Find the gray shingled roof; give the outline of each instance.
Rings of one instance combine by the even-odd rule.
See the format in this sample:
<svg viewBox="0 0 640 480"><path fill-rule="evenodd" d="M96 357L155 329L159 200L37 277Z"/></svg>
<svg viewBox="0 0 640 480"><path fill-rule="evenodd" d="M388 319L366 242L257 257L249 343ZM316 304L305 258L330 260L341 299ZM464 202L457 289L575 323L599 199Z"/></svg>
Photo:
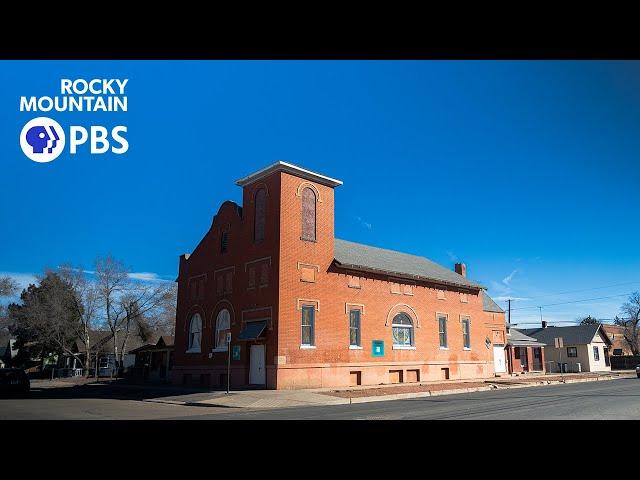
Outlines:
<svg viewBox="0 0 640 480"><path fill-rule="evenodd" d="M390 250L365 245L339 239L335 239L334 257L339 265L348 268L371 270L404 277L408 276L450 285L477 288L484 288L483 286L458 274L454 271L441 266L426 258Z"/></svg>
<svg viewBox="0 0 640 480"><path fill-rule="evenodd" d="M553 346L555 337L562 337L564 346L588 344L591 343L601 325L578 325L572 326L520 329L520 331L526 335L530 336L547 345ZM604 337L609 339L603 329L601 332Z"/></svg>
<svg viewBox="0 0 640 480"><path fill-rule="evenodd" d="M504 310L499 307L495 302L487 293L483 291L482 293L483 297L483 309L484 311L500 313L504 313Z"/></svg>
<svg viewBox="0 0 640 480"><path fill-rule="evenodd" d="M516 329L511 328L507 337L507 344L515 346L544 346L545 344L536 340L536 339L526 335L520 331Z"/></svg>

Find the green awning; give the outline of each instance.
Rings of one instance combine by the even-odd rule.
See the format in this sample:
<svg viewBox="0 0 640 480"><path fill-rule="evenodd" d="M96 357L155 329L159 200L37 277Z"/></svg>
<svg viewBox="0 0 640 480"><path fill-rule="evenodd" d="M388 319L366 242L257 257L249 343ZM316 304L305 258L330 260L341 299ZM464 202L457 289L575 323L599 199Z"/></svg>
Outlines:
<svg viewBox="0 0 640 480"><path fill-rule="evenodd" d="M266 327L267 321L263 320L261 321L246 322L244 329L240 333L237 339L244 341L251 340L255 340L260 337Z"/></svg>

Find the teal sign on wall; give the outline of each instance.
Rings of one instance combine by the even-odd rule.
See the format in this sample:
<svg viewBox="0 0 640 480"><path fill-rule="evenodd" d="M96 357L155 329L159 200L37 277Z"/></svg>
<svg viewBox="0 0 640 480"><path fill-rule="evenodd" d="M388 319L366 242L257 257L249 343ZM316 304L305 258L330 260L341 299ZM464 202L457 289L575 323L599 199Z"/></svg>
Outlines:
<svg viewBox="0 0 640 480"><path fill-rule="evenodd" d="M372 356L376 357L380 357L384 356L384 341L382 340L373 340L372 343Z"/></svg>
<svg viewBox="0 0 640 480"><path fill-rule="evenodd" d="M239 345L234 345L232 348L232 359L235 360L240 360L241 346Z"/></svg>

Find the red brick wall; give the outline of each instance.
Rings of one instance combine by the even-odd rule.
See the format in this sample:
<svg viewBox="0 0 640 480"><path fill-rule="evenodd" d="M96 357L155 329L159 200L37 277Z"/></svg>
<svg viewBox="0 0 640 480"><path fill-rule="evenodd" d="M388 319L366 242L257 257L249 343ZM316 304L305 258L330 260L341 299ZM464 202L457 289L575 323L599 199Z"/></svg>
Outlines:
<svg viewBox="0 0 640 480"><path fill-rule="evenodd" d="M440 378L442 368L449 368L450 378L463 378L493 375L493 350L485 345L485 338L493 339L493 329L504 330L504 314L494 314L482 311L482 299L478 291L467 291L468 304L460 302L460 290L446 289L446 300L437 300L435 285L420 283L413 287L413 295L391 293L389 277L342 271L332 268L334 231L333 189L314 183L322 201L317 204L317 243L300 240L301 220L301 198L297 195L302 185L310 182L288 174L282 174L281 191L282 198L280 267L280 305L278 354L281 358L278 373L278 388L288 388L298 386L326 386L336 384L348 384L351 370L359 370L363 364L392 365L421 364L421 379ZM416 350L393 350L391 321L394 313L407 311L418 323L414 327ZM301 318L300 303L306 300L316 301L318 305L315 322L315 349L301 349ZM349 350L349 318L346 308L347 303L364 305L361 323L361 350ZM436 312L448 313L448 350L440 350ZM463 350L461 315L469 315L471 320L471 350ZM319 266L315 284L301 281L300 263ZM373 339L385 341L385 357L371 357L371 343ZM375 383L389 372L379 367L374 373L363 373L363 383ZM361 276L361 289L349 288L348 273ZM302 366L309 367L303 372L292 372Z"/></svg>
<svg viewBox="0 0 640 480"><path fill-rule="evenodd" d="M209 354L214 346L216 316L222 308L227 308L231 314L232 339L236 339L243 325L243 320L271 317L266 333L266 353L267 383L275 386L275 373L271 364L277 349L278 283L278 259L280 196L279 175L273 175L261 181L244 188L242 210L233 202L223 203L210 229L187 260L181 257L178 281L178 302L176 320L176 331L174 381L180 383L185 373L193 373L192 378L201 374L211 374L211 384L218 384L219 373L226 373L227 352L213 352L210 359ZM265 238L261 243L254 243L254 197L258 188L267 188ZM248 383L249 351L250 343L231 340L233 344L241 345L241 361L232 361L232 385L244 385ZM201 353L187 353L189 320L194 312L199 312L203 319L203 328ZM219 295L216 286L216 272L229 267L233 268L233 279L232 292ZM205 294L203 299L192 300L189 290L189 279L199 275L206 275ZM226 253L220 253L221 233L224 229L228 231L228 249ZM260 286L262 264L268 264L268 286ZM249 269L253 265L256 269L255 288L249 289Z"/></svg>
<svg viewBox="0 0 640 480"><path fill-rule="evenodd" d="M334 189L290 174L279 172L244 188L242 214L234 203L224 202L211 228L189 258L180 262L174 380L179 382L186 372L195 378L202 373L211 374L211 383L215 384L220 373L226 371L226 353L213 353L213 358L207 358L212 348L217 313L225 305L232 313L232 334L235 339L242 328L242 319L262 317L269 308L272 320L266 333L267 388L293 388L348 385L358 371L363 384L388 383L390 370L404 370L404 379L416 377L416 369L421 380L440 379L443 368L448 368L450 379L493 376L493 349L485 345L485 338L494 339L493 330L504 330L504 314L484 312L478 291L466 290L468 303L461 302L461 290L445 288L445 300L438 300L436 290L444 287L422 282L404 282L396 278L391 281L412 284L412 289L400 288L400 294L392 293L389 277L341 271L333 267L334 225ZM317 192L316 242L301 240L301 191L309 183ZM414 320L415 350L393 350L391 319L398 312L407 312ZM253 243L254 213L253 199L257 188L262 185L268 189L265 241L260 244ZM312 302L317 308L315 320L315 349L301 349L301 303ZM188 321L197 310L203 318L202 354L186 354ZM346 303L362 305L361 330L361 350L349 349L349 320ZM256 269L256 289L250 289L246 263L270 257L269 287L258 289L260 270ZM232 385L240 385L248 383L249 344L242 343L241 361L232 363ZM234 266L232 293L217 295L215 279L216 270ZM198 275L206 275L205 298L192 300L188 291L188 281ZM448 313L448 350L440 350L436 313ZM471 349L463 349L461 314L470 316ZM384 340L385 357L372 357L371 340ZM229 230L229 251L220 254L220 231ZM303 268L315 269L315 282L301 281ZM360 288L349 288L348 275L360 276Z"/></svg>

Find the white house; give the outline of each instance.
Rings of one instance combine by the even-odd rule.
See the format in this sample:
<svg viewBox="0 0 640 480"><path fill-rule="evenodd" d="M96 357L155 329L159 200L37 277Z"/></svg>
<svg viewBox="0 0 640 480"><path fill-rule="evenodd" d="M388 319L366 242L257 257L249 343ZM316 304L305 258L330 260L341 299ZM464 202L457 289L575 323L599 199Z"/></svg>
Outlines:
<svg viewBox="0 0 640 480"><path fill-rule="evenodd" d="M560 372L560 364L565 364L564 369L568 372L595 372L611 370L609 356L612 343L601 325L553 326L547 326L545 321L542 328L526 329L520 329L521 332L545 344L544 353L547 364L548 372ZM555 338L562 338L563 347L558 349L555 345Z"/></svg>

